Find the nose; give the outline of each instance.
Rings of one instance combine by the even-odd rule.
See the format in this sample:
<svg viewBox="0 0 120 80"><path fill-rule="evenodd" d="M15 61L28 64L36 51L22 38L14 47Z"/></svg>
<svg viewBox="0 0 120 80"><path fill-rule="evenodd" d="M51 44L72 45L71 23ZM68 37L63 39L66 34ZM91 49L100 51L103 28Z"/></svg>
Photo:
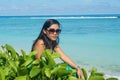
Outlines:
<svg viewBox="0 0 120 80"><path fill-rule="evenodd" d="M56 30L53 34L57 34Z"/></svg>

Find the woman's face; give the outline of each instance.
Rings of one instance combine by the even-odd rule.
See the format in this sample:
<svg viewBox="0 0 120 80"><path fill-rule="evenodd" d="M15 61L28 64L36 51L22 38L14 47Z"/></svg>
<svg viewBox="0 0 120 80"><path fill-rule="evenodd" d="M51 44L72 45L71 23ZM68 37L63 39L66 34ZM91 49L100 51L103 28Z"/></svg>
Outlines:
<svg viewBox="0 0 120 80"><path fill-rule="evenodd" d="M59 33L62 31L59 29L59 25L58 24L54 24L52 25L48 28L46 29L48 30L44 30L44 32L47 36L47 37L53 41L56 40L59 35Z"/></svg>

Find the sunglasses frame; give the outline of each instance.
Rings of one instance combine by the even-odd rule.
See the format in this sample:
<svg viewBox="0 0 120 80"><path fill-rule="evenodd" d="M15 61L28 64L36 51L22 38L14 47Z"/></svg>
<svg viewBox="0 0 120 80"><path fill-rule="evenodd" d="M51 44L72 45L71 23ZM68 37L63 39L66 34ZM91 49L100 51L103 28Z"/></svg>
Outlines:
<svg viewBox="0 0 120 80"><path fill-rule="evenodd" d="M61 31L61 29L55 29L57 30L53 29L48 29L50 30L46 30L50 33L48 34L54 34L56 32L58 35Z"/></svg>

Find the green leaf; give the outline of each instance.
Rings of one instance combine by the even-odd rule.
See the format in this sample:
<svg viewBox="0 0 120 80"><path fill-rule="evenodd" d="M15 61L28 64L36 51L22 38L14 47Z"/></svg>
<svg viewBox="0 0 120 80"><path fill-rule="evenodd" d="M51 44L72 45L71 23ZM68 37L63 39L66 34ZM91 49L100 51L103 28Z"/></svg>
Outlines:
<svg viewBox="0 0 120 80"><path fill-rule="evenodd" d="M67 69L65 68L69 65L65 63L62 63L55 65L58 66L62 69Z"/></svg>
<svg viewBox="0 0 120 80"><path fill-rule="evenodd" d="M52 56L52 58L58 58L62 56L58 53L53 53Z"/></svg>
<svg viewBox="0 0 120 80"><path fill-rule="evenodd" d="M28 57L24 63L23 62L22 66L26 66L25 67L30 64L33 60L32 58Z"/></svg>
<svg viewBox="0 0 120 80"><path fill-rule="evenodd" d="M96 68L92 68L91 75L91 76L95 75L93 74L97 72L97 69Z"/></svg>
<svg viewBox="0 0 120 80"><path fill-rule="evenodd" d="M45 73L48 78L50 78L51 74L50 68L45 68Z"/></svg>
<svg viewBox="0 0 120 80"><path fill-rule="evenodd" d="M17 67L15 63L16 62L14 62L11 60L9 60L9 63L12 68L13 68L16 73L17 73Z"/></svg>
<svg viewBox="0 0 120 80"><path fill-rule="evenodd" d="M67 76L71 74L72 72L72 70L67 70L61 69L56 72L56 73L58 77Z"/></svg>
<svg viewBox="0 0 120 80"><path fill-rule="evenodd" d="M116 78L110 77L112 78L108 78L105 80L119 80Z"/></svg>
<svg viewBox="0 0 120 80"><path fill-rule="evenodd" d="M0 69L0 80L5 80L5 74L6 74L4 70L1 68Z"/></svg>
<svg viewBox="0 0 120 80"><path fill-rule="evenodd" d="M26 76L19 76L14 79L16 80L27 80Z"/></svg>
<svg viewBox="0 0 120 80"><path fill-rule="evenodd" d="M104 73L96 72L92 74L94 75L92 76L104 76Z"/></svg>
<svg viewBox="0 0 120 80"><path fill-rule="evenodd" d="M30 77L32 78L39 74L40 72L40 68L38 67L33 67L30 72Z"/></svg>
<svg viewBox="0 0 120 80"><path fill-rule="evenodd" d="M61 69L58 67L56 67L52 69L51 72L53 74L54 74L59 70Z"/></svg>
<svg viewBox="0 0 120 80"><path fill-rule="evenodd" d="M8 53L4 53L2 56L8 60L12 59L11 58Z"/></svg>
<svg viewBox="0 0 120 80"><path fill-rule="evenodd" d="M32 57L34 56L39 52L35 50L35 51L30 52L29 57Z"/></svg>
<svg viewBox="0 0 120 80"><path fill-rule="evenodd" d="M103 76L92 76L88 79L91 80L105 80Z"/></svg>
<svg viewBox="0 0 120 80"><path fill-rule="evenodd" d="M83 79L79 79L73 76L69 76L68 80L81 80Z"/></svg>
<svg viewBox="0 0 120 80"><path fill-rule="evenodd" d="M7 44L5 45L8 52L10 52L13 59L18 59L18 55L14 48L11 46Z"/></svg>
<svg viewBox="0 0 120 80"><path fill-rule="evenodd" d="M23 50L21 50L24 60L26 59L26 52Z"/></svg>
<svg viewBox="0 0 120 80"><path fill-rule="evenodd" d="M5 71L5 75L9 75L9 74L11 70L11 69L8 65L7 67L3 67L5 68L4 71Z"/></svg>
<svg viewBox="0 0 120 80"><path fill-rule="evenodd" d="M37 59L36 59L31 63L34 64L39 64L40 61Z"/></svg>
<svg viewBox="0 0 120 80"><path fill-rule="evenodd" d="M45 54L46 64L50 66L54 66L55 64L54 58L52 58L51 53L52 52L48 49L47 49L41 54Z"/></svg>
<svg viewBox="0 0 120 80"><path fill-rule="evenodd" d="M88 79L88 76L86 70L83 68L81 68L82 72L83 72L84 78L86 80Z"/></svg>
<svg viewBox="0 0 120 80"><path fill-rule="evenodd" d="M55 74L59 77L66 76L71 74L75 72L73 69L73 71L71 70L66 70L66 64L60 64L56 66L51 70L51 74Z"/></svg>
<svg viewBox="0 0 120 80"><path fill-rule="evenodd" d="M25 75L29 73L27 72L30 72L28 68L25 67L21 68L20 66L19 72L18 72L20 76L24 76Z"/></svg>

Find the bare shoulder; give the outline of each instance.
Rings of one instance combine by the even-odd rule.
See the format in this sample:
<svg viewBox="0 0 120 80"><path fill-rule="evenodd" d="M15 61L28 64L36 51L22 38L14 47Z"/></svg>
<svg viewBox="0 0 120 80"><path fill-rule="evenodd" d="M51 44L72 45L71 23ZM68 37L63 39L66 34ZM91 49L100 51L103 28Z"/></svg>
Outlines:
<svg viewBox="0 0 120 80"><path fill-rule="evenodd" d="M55 48L55 50L61 49L58 44Z"/></svg>
<svg viewBox="0 0 120 80"><path fill-rule="evenodd" d="M43 45L44 45L44 41L41 39L39 40L38 40L36 44Z"/></svg>
<svg viewBox="0 0 120 80"><path fill-rule="evenodd" d="M37 41L34 47L35 50L38 49L36 50L43 49L45 48L44 41L41 39Z"/></svg>
<svg viewBox="0 0 120 80"><path fill-rule="evenodd" d="M44 48L44 41L41 39L37 41L35 45L36 46L43 46Z"/></svg>
<svg viewBox="0 0 120 80"><path fill-rule="evenodd" d="M55 48L60 48L58 44Z"/></svg>

